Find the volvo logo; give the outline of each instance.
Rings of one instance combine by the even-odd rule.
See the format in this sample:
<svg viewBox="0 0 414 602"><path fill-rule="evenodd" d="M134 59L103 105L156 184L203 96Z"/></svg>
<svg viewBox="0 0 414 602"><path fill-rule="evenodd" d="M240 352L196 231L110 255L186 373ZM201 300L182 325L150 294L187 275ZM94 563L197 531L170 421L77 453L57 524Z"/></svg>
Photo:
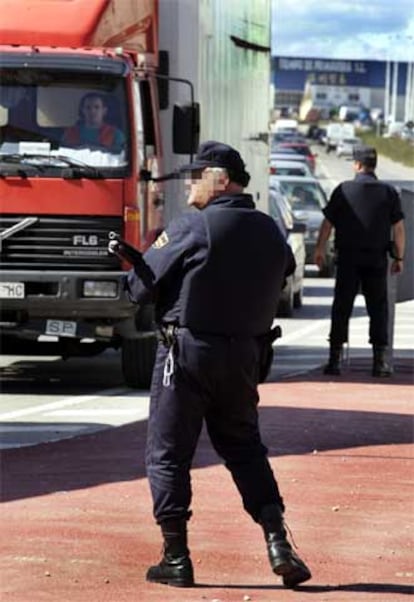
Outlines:
<svg viewBox="0 0 414 602"><path fill-rule="evenodd" d="M79 235L74 235L72 240L73 242L73 246L84 246L82 247L98 246L99 242L98 240L98 236L93 234L77 234Z"/></svg>
<svg viewBox="0 0 414 602"><path fill-rule="evenodd" d="M30 226L39 221L39 217L28 217L18 222L12 226L3 230L0 234L0 251L2 251L2 245L3 241L9 238L14 234Z"/></svg>

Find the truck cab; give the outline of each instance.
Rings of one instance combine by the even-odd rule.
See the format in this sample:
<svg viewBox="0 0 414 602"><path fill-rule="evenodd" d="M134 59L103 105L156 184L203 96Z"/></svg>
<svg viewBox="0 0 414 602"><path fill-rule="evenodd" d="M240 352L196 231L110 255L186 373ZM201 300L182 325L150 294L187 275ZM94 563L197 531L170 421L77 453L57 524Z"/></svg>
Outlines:
<svg viewBox="0 0 414 602"><path fill-rule="evenodd" d="M123 275L131 266L108 253L108 233L114 231L143 252L163 229L163 193L156 177L162 175L163 155L159 115L157 33L158 4L156 0L134 3L128 8L122 0L54 0L0 0L0 8L3 16L0 28L0 231L2 268L0 276L0 325L2 334L19 340L53 344L55 352L66 356L93 353L110 347L121 348L124 382L133 387L149 387L156 342L151 306L137 307L128 302L123 289ZM191 142L180 145L180 152L191 153L197 144L195 123L188 136L185 123L173 128Z"/></svg>

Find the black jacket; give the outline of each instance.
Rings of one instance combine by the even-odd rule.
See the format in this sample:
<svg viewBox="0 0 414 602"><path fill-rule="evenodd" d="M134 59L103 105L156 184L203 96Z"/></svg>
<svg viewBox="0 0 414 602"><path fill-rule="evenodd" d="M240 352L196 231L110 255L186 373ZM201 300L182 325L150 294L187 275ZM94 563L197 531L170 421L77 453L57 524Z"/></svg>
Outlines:
<svg viewBox="0 0 414 602"><path fill-rule="evenodd" d="M357 174L354 180L343 182L334 190L328 203L323 212L325 216L335 228L335 244L340 254L342 251L355 254L362 253L369 253L385 255L389 244L391 226L402 219L404 215L401 208L401 203L398 193L394 187L377 179L374 173Z"/></svg>
<svg viewBox="0 0 414 602"><path fill-rule="evenodd" d="M200 211L189 211L171 223L152 246L143 256L144 266L137 265L128 273L126 287L132 302L141 303L151 298L155 301L156 319L158 323L173 323L189 328L195 332L231 335L259 335L268 331L273 321L282 287L286 276L295 270L295 262L290 249L272 218L256 209L251 196L246 193L216 198ZM143 267L150 270L151 278L141 276Z"/></svg>

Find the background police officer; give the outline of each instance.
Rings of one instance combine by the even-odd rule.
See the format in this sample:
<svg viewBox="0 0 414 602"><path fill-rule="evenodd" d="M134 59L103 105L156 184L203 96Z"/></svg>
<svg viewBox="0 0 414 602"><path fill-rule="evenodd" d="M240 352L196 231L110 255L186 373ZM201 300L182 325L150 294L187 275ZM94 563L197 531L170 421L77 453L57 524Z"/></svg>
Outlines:
<svg viewBox="0 0 414 602"><path fill-rule="evenodd" d="M178 586L194 585L193 569L187 543L187 522L190 517L191 490L190 469L204 419L213 447L223 459L240 493L245 510L263 529L272 570L283 577L285 587L293 587L311 577L310 571L289 545L283 523L284 504L267 457L267 450L262 442L258 422L258 384L262 370L261 360L286 275L295 269L294 259L273 219L255 208L251 195L243 193L250 177L238 152L225 144L209 141L201 145L194 163L185 167L189 189L188 205L201 211L188 211L171 223L128 274L127 286L131 300L141 303L151 296L155 302L156 319L161 332L152 381L146 457L147 472L153 499L153 512L164 538L164 553L161 562L148 570L146 580ZM117 250L122 254L122 243Z"/></svg>
<svg viewBox="0 0 414 602"><path fill-rule="evenodd" d="M396 190L390 185L377 179L375 172L377 161L377 154L375 148L361 145L354 148L354 168L356 172L354 180L344 182L335 188L327 205L323 211L325 217L321 225L313 261L321 268L323 264L325 245L333 228L335 228L335 244L337 251L337 270L333 304L331 313L330 348L329 361L324 370L325 374L340 375L340 361L343 342L348 342L348 328L355 297L360 288L365 298L367 311L370 319L369 340L373 347L373 362L372 375L377 376L389 376L391 371L385 360L388 341L387 253L390 249L390 240L392 234L393 246L391 273L402 272L405 241L405 233L400 199Z"/></svg>

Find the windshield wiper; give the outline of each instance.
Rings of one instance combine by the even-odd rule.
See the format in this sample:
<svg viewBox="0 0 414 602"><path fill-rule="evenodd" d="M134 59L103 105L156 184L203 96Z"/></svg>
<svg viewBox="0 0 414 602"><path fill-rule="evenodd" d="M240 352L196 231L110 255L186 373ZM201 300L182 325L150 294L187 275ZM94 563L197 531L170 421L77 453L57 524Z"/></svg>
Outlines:
<svg viewBox="0 0 414 602"><path fill-rule="evenodd" d="M72 177L76 177L83 176L94 178L102 178L103 176L102 172L96 167L83 162L77 159L72 158L65 155L53 155L52 158L64 163L72 169Z"/></svg>
<svg viewBox="0 0 414 602"><path fill-rule="evenodd" d="M5 173L3 168L1 169L0 174L1 177L13 176L17 175L23 178L27 178L29 175L29 169L23 169L22 166L21 155L15 154L0 154L0 163L11 164L16 168L11 172ZM40 164L26 162L27 167L38 172L42 172L44 168Z"/></svg>
<svg viewBox="0 0 414 602"><path fill-rule="evenodd" d="M40 171L44 171L47 167L65 169L65 167L70 167L63 175L63 177L72 178L80 177L97 178L103 178L102 172L95 167L78 160L62 155L55 155L19 153L11 154L0 154L0 161L14 164L27 165L36 168Z"/></svg>

